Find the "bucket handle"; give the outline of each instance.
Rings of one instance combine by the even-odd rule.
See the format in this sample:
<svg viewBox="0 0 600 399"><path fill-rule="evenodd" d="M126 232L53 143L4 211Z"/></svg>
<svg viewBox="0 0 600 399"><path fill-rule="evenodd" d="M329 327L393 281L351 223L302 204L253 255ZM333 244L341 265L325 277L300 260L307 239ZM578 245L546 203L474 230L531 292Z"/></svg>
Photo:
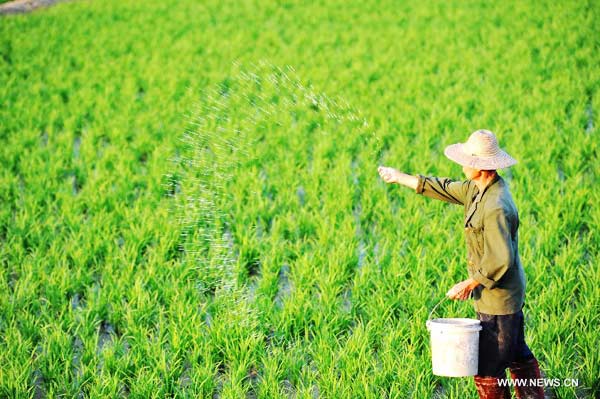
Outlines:
<svg viewBox="0 0 600 399"><path fill-rule="evenodd" d="M433 307L433 308L429 314L428 319L426 320L430 321L432 315L439 305L447 299L449 298L445 296Z"/></svg>

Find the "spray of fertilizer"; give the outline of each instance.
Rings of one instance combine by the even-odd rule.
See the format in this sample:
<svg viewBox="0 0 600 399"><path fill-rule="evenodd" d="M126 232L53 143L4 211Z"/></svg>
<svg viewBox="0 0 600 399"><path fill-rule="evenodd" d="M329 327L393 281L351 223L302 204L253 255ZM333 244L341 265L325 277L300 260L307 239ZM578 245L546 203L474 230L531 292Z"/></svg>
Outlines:
<svg viewBox="0 0 600 399"><path fill-rule="evenodd" d="M188 127L183 135L184 149L173 159L174 171L167 176L167 190L173 198L175 216L181 227L180 248L190 269L194 271L199 291L214 300L234 300L227 307L241 313L239 322L256 323L256 315L248 317L257 311L252 305L255 296L256 282L241 284L236 267L239 250L234 231L236 221L233 216L234 189L241 179L247 179L249 174L258 174L263 184L274 177L267 174L266 169L273 170L273 163L282 162L280 143L296 140L319 141L316 135L341 136L348 132L359 132L361 151L367 151L374 167L381 154L381 144L365 119L343 99L332 98L302 83L293 67L288 66L281 68L266 61L246 67L235 62L229 77L200 93L194 109L188 117ZM366 248L363 230L360 226L360 202L354 209L358 247L359 268L365 256ZM284 275L276 300L280 304L284 295L290 295L290 283ZM294 189L302 203L307 187L275 187L276 191ZM256 187L254 191L245 195L262 195L271 201L272 193L267 189ZM359 183L355 175L359 163L354 159L352 163L353 182L357 191ZM309 148L306 154L309 170L313 150ZM345 309L350 309L350 295L348 291ZM210 326L212 316L208 315L206 322ZM256 223L255 229L262 229L261 223ZM300 148L288 148L291 153Z"/></svg>

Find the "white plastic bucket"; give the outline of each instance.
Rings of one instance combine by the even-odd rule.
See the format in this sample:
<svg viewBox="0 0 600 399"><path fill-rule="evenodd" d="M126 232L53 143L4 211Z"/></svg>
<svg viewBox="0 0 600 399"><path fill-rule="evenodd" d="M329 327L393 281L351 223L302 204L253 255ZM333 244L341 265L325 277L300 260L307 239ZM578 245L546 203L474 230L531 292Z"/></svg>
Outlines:
<svg viewBox="0 0 600 399"><path fill-rule="evenodd" d="M441 318L426 321L426 325L431 335L431 345L433 374L440 376L457 377L472 376L477 374L478 368L479 336L479 332L482 328L479 320L464 318Z"/></svg>

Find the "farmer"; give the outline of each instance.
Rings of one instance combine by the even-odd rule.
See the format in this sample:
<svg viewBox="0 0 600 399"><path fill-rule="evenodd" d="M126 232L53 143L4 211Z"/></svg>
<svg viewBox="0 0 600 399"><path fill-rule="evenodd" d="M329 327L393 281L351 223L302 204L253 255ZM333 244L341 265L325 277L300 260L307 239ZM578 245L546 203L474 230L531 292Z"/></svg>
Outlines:
<svg viewBox="0 0 600 399"><path fill-rule="evenodd" d="M396 183L407 186L428 197L464 206L464 223L468 257L467 267L469 278L453 286L447 293L448 298L463 300L472 298L482 329L480 333L478 374L474 378L480 398L510 398L509 388L500 384L498 379L506 379L506 368L510 368L512 379L520 379L527 384L515 388L517 398L544 398L543 387L528 383L541 377L537 360L524 341L524 319L522 310L525 293L525 276L518 254L518 213L506 183L495 171L514 165L517 161L500 149L495 134L486 130L478 130L471 134L467 142L450 145L443 151L447 157L462 166L467 181L455 181L445 178L412 176L389 167L379 166L378 171L385 183Z"/></svg>

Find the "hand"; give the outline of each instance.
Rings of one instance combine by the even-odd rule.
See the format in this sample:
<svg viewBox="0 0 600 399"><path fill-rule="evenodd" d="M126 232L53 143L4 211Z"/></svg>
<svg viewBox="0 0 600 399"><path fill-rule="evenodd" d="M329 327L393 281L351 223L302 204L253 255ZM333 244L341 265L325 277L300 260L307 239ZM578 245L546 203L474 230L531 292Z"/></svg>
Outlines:
<svg viewBox="0 0 600 399"><path fill-rule="evenodd" d="M387 183L398 183L399 181L399 171L391 167L379 166L378 168L378 172L382 179Z"/></svg>
<svg viewBox="0 0 600 399"><path fill-rule="evenodd" d="M480 284L478 282L471 278L458 283L453 286L446 294L450 299L454 299L465 300L469 298L471 293L475 287L476 287Z"/></svg>

